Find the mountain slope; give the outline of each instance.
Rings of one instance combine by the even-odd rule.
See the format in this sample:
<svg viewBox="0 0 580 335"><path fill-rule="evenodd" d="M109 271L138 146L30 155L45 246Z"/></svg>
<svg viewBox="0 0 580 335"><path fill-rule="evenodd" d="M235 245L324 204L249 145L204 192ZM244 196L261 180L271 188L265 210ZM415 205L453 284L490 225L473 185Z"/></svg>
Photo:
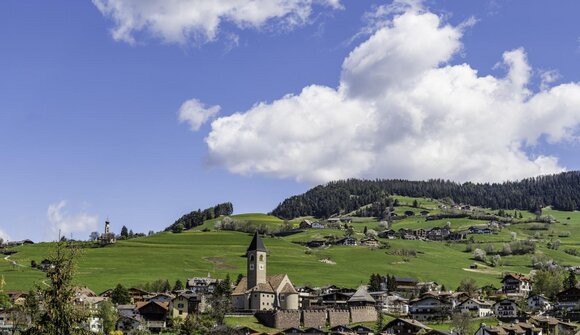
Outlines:
<svg viewBox="0 0 580 335"><path fill-rule="evenodd" d="M278 217L288 219L303 216L312 216L325 218L335 214L351 212L363 206L380 200L390 195L395 195L441 199L449 198L458 203L468 204L495 209L517 209L535 211L546 206L551 206L555 209L567 211L577 210L580 205L580 171L573 171L524 179L520 181L497 183L487 183L479 184L468 182L463 184L438 179L426 181L390 180L365 180L353 179L331 182L325 185L315 187L303 194L288 198L278 205L271 213Z"/></svg>

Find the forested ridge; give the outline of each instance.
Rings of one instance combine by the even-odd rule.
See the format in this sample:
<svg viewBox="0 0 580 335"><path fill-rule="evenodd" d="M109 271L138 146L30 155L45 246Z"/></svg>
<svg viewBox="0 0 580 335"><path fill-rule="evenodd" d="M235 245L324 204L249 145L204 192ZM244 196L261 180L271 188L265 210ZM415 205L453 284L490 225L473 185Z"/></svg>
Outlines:
<svg viewBox="0 0 580 335"><path fill-rule="evenodd" d="M178 225L183 225L182 229L189 229L200 225L204 223L204 221L216 218L222 215L227 216L233 214L233 204L230 202L226 202L207 208L203 210L199 209L184 215L178 219L171 225L164 230L168 231L172 230Z"/></svg>
<svg viewBox="0 0 580 335"><path fill-rule="evenodd" d="M348 213L368 204L371 204L391 195L432 198L437 199L450 198L456 203L467 204L495 209L515 209L535 211L546 206L551 206L555 209L567 211L577 210L580 205L580 171L573 171L524 179L519 181L512 181L501 183L459 183L446 180L436 179L425 181L411 181L399 179L384 180L386 179L368 180L352 179L329 182L325 185L316 186L302 195L293 196L285 200L274 209L271 214L284 219L290 219L302 216L312 216L320 218L326 218L336 214Z"/></svg>

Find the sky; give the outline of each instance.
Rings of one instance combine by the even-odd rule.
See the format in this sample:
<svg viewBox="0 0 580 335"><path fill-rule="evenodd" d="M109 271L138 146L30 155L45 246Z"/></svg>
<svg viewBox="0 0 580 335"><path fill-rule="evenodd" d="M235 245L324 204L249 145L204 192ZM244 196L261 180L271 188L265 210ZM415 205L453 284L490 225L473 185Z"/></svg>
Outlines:
<svg viewBox="0 0 580 335"><path fill-rule="evenodd" d="M55 240L59 233L85 240L91 231L102 231L106 217L117 234L124 225L136 232L160 231L187 212L231 200L236 213L268 212L287 197L332 180L350 178L443 178L457 181L494 182L580 169L578 134L580 119L580 3L574 0L540 1L481 0L399 1L346 0L247 0L225 1L187 0L59 0L51 1L0 1L0 236L6 240Z"/></svg>

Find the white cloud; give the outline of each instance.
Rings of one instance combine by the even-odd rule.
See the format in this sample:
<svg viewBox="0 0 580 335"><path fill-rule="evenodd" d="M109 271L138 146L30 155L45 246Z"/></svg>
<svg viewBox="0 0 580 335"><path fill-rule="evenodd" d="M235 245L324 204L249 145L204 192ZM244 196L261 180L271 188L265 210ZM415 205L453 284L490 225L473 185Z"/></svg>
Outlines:
<svg viewBox="0 0 580 335"><path fill-rule="evenodd" d="M541 80L540 85L540 89L543 90L549 89L551 84L552 84L561 78L561 77L560 73L556 70L546 70L540 72L540 78Z"/></svg>
<svg viewBox="0 0 580 335"><path fill-rule="evenodd" d="M89 214L83 212L76 214L69 214L66 210L67 202L63 200L57 203L49 204L47 212L48 224L48 234L50 239L56 239L60 230L61 235L67 237L71 233L86 233L96 229L98 221L98 216Z"/></svg>
<svg viewBox="0 0 580 335"><path fill-rule="evenodd" d="M183 44L191 40L201 43L215 40L219 33L220 26L224 21L233 24L241 29L250 28L258 29L269 23L274 24L285 29L291 29L307 22L310 17L315 5L320 5L335 9L342 8L339 0L214 0L91 0L103 15L113 19L115 26L111 31L114 40L135 43L137 34L147 33L159 38L165 42Z"/></svg>
<svg viewBox="0 0 580 335"><path fill-rule="evenodd" d="M201 126L214 116L220 111L221 107L217 105L210 107L206 107L203 103L196 99L190 99L182 104L180 108L178 113L178 117L180 122L185 122L189 123L191 130L195 131L199 130Z"/></svg>
<svg viewBox="0 0 580 335"><path fill-rule="evenodd" d="M580 84L572 83L550 87L546 80L542 91L534 92L528 88L532 69L522 48L505 52L500 66L506 70L505 76L481 76L468 64L449 65L449 61L462 50L462 30L471 23L452 26L415 3L395 15L349 54L343 64L339 88L307 86L297 95L288 95L270 103L259 103L247 111L216 119L206 140L211 162L223 166L231 172L246 175L259 174L318 183L340 178L359 177L407 178L411 179L446 178L458 181L502 181L564 170L555 156L529 157L525 147L535 144L542 137L553 143L572 139L580 121Z"/></svg>

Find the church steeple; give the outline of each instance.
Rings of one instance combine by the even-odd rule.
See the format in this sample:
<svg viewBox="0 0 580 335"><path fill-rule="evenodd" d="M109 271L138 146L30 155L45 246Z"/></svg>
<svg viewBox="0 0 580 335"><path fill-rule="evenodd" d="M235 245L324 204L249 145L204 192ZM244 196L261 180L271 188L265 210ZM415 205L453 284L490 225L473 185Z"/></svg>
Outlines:
<svg viewBox="0 0 580 335"><path fill-rule="evenodd" d="M267 255L267 251L264 245L262 240L257 232L256 232L247 250L247 267L248 289L250 289L261 283L266 283L267 278L266 273Z"/></svg>
<svg viewBox="0 0 580 335"><path fill-rule="evenodd" d="M251 251L260 251L267 252L262 240L259 235L257 231L254 235L252 240L247 250L247 253Z"/></svg>

